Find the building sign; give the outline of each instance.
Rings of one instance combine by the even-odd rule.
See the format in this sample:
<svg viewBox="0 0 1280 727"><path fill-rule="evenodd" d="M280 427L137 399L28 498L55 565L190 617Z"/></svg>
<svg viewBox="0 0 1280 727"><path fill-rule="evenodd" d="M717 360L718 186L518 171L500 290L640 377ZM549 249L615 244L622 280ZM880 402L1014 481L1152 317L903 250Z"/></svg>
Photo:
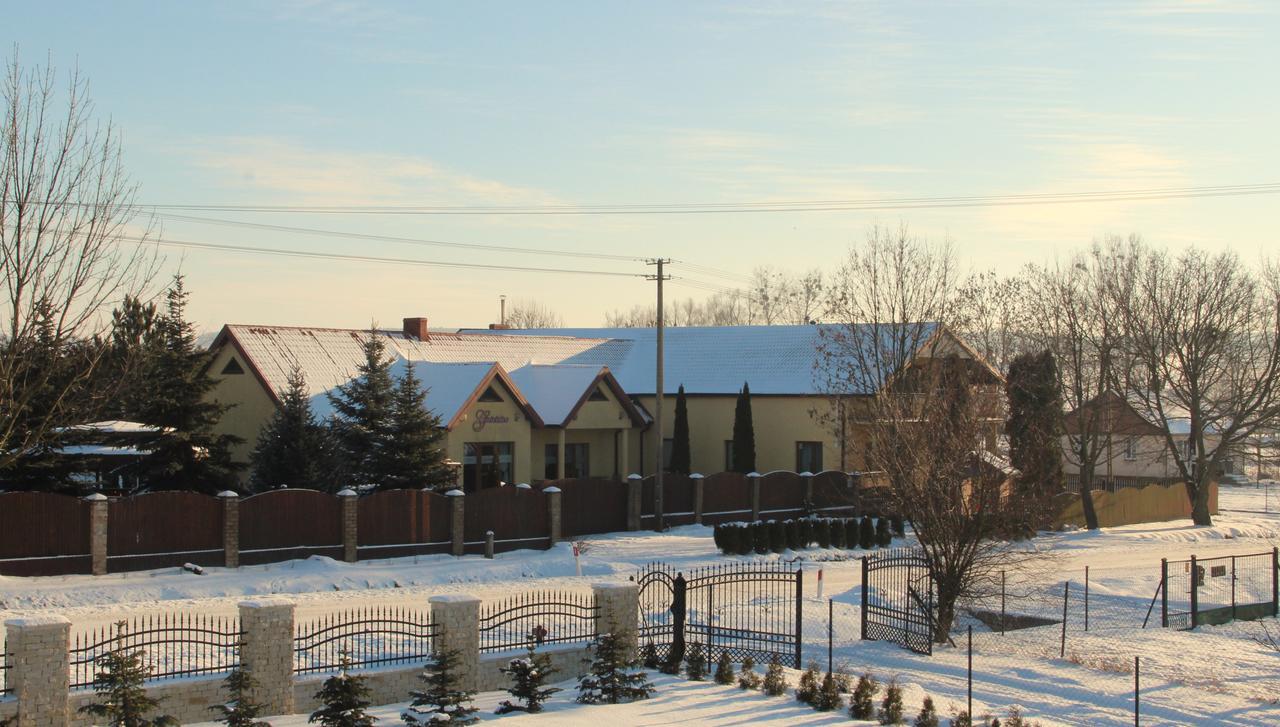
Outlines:
<svg viewBox="0 0 1280 727"><path fill-rule="evenodd" d="M487 424L508 424L510 420L507 416L491 414L489 410L482 409L476 411L472 428L474 432L479 432L483 430Z"/></svg>

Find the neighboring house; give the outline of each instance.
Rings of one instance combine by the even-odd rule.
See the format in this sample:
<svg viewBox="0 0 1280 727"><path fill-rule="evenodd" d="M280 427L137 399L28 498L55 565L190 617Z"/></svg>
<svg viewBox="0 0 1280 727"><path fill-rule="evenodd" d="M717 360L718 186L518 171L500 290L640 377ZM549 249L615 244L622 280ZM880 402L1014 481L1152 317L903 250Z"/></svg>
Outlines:
<svg viewBox="0 0 1280 727"><path fill-rule="evenodd" d="M1132 479L1147 481L1180 479L1177 462L1169 451L1165 428L1149 420L1119 394L1106 392L1065 416L1066 432L1079 432L1079 417L1085 417L1096 423L1101 451L1093 475L1099 480ZM1187 417L1173 416L1166 423L1170 435L1182 450L1181 457L1190 459L1189 422ZM1072 453L1070 435L1063 435L1062 440L1064 455L1064 473L1077 476L1081 468ZM1206 447L1216 447L1216 435L1206 433ZM1223 466L1225 472L1231 472L1231 463L1229 459Z"/></svg>
<svg viewBox="0 0 1280 727"><path fill-rule="evenodd" d="M447 456L460 464L459 482L467 491L496 484L573 477L614 477L654 471L652 415L656 403L654 329L431 330L425 318L405 318L402 330L381 330L397 376L411 361L427 392L426 402L445 427ZM854 470L864 468L856 431L842 438L832 423L833 401L815 382L820 326L781 326L670 328L666 330L664 439L667 446L674 425L675 390L683 383L687 393L693 471L711 473L728 469L736 395L745 381L751 388L758 470ZM296 365L304 372L315 412L323 418L332 412L326 395L353 377L360 362L366 330L226 325L211 346L211 373L219 382L210 396L234 407L225 414L220 429L246 440L232 454L237 461L247 461L260 430L274 411L291 369ZM977 358L970 348L947 331L937 329L938 352Z"/></svg>
<svg viewBox="0 0 1280 727"><path fill-rule="evenodd" d="M146 460L160 441L175 430L135 422L108 420L59 428L55 430L50 444L32 452L26 463L28 467L44 468L46 476L81 487L121 494L135 491L141 487L141 472Z"/></svg>

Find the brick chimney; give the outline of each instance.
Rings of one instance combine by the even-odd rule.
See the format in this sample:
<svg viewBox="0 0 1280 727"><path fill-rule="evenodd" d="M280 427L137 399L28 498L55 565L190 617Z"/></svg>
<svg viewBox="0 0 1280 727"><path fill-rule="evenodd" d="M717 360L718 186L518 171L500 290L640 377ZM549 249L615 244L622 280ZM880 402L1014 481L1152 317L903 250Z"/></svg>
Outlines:
<svg viewBox="0 0 1280 727"><path fill-rule="evenodd" d="M503 323L493 323L489 324L489 330L510 330L511 326L507 324Z"/></svg>
<svg viewBox="0 0 1280 727"><path fill-rule="evenodd" d="M403 319L403 332L406 337L415 339L426 342L429 338L428 329L428 319L425 317L408 317Z"/></svg>

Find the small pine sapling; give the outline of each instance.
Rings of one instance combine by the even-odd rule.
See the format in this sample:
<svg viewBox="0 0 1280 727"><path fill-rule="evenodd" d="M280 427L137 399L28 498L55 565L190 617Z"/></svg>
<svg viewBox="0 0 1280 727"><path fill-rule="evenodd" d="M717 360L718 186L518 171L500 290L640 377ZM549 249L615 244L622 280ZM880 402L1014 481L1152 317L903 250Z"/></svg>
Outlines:
<svg viewBox="0 0 1280 727"><path fill-rule="evenodd" d="M926 696L923 701L921 709L917 715L914 722L914 727L939 727L939 718L937 714L935 706L931 697Z"/></svg>
<svg viewBox="0 0 1280 727"><path fill-rule="evenodd" d="M1021 707L1017 705L1012 705L1009 710L1009 714L1007 718L1004 722L1004 727L1037 727L1036 723L1032 722L1023 716Z"/></svg>
<svg viewBox="0 0 1280 727"><path fill-rule="evenodd" d="M879 685L870 673L864 673L858 681L850 701L850 714L853 719L866 720L872 719L875 713L874 704L874 698Z"/></svg>
<svg viewBox="0 0 1280 727"><path fill-rule="evenodd" d="M817 699L819 690L818 667L816 662L810 662L806 670L802 673L797 686L795 694L796 700L802 703L810 705L814 705Z"/></svg>
<svg viewBox="0 0 1280 727"><path fill-rule="evenodd" d="M843 699L839 687L838 681L831 672L826 672L812 706L819 711L834 711L840 709L843 705Z"/></svg>
<svg viewBox="0 0 1280 727"><path fill-rule="evenodd" d="M250 695L258 687L258 683L247 670L237 665L224 680L224 687L230 699L226 703L212 706L208 709L219 713L220 717L217 721L230 727L270 727L269 723L258 720L261 708Z"/></svg>
<svg viewBox="0 0 1280 727"><path fill-rule="evenodd" d="M961 711L954 713L951 719L949 727L972 727L972 720L968 712L962 709Z"/></svg>
<svg viewBox="0 0 1280 727"><path fill-rule="evenodd" d="M377 719L365 713L365 709L370 706L369 690L362 676L350 674L351 660L345 652L340 655L339 672L329 677L314 696L323 705L309 716L308 722L326 727L371 727Z"/></svg>
<svg viewBox="0 0 1280 727"><path fill-rule="evenodd" d="M714 675L715 682L722 685L730 685L735 682L736 676L734 668L727 651L722 651L717 661L717 666Z"/></svg>
<svg viewBox="0 0 1280 727"><path fill-rule="evenodd" d="M93 686L96 697L102 701L88 704L79 708L78 712L102 718L105 724L114 727L162 727L181 724L168 714L146 719L146 714L155 710L159 705L159 701L148 696L143 684L150 671L143 659L143 651L127 651L124 645L127 641L127 624L122 620L116 624L116 646L111 650L100 655L95 661L96 674Z"/></svg>
<svg viewBox="0 0 1280 727"><path fill-rule="evenodd" d="M762 684L762 691L769 696L784 696L787 690L787 684L781 663L778 656L774 655L766 671Z"/></svg>
<svg viewBox="0 0 1280 727"><path fill-rule="evenodd" d="M748 654L743 660L737 682L740 689L747 690L755 690L760 688L761 679L759 675L754 671L755 665L754 659Z"/></svg>
<svg viewBox="0 0 1280 727"><path fill-rule="evenodd" d="M623 639L611 630L598 636L592 647L594 656L589 673L579 678L577 702L588 704L606 703L614 704L648 698L654 693L654 687L644 672L637 669L637 663L627 654L627 646Z"/></svg>
<svg viewBox="0 0 1280 727"><path fill-rule="evenodd" d="M890 680L887 685L884 697L877 715L880 725L894 725L902 723L904 710L902 699L902 691L895 678Z"/></svg>
<svg viewBox="0 0 1280 727"><path fill-rule="evenodd" d="M545 686L549 677L558 671L551 664L550 655L537 653L535 649L537 640L531 635L526 656L511 660L506 668L499 669L513 679L513 685L506 690L518 701L513 703L509 700L502 702L496 711L499 715L519 711L534 713L542 711L542 705L554 694L563 690L559 688Z"/></svg>
<svg viewBox="0 0 1280 727"><path fill-rule="evenodd" d="M1001 727L1001 722L998 717L991 718L989 723L989 727Z"/></svg>
<svg viewBox="0 0 1280 727"><path fill-rule="evenodd" d="M685 659L685 669L687 678L692 681L703 681L707 672L707 663L704 648L700 642L694 641L689 644Z"/></svg>
<svg viewBox="0 0 1280 727"><path fill-rule="evenodd" d="M473 715L477 710L471 702L475 692L462 688L460 671L462 655L456 650L442 650L434 654L418 678L426 686L421 690L411 691L412 700L408 709L401 713L401 719L407 725L473 725L478 719Z"/></svg>
<svg viewBox="0 0 1280 727"><path fill-rule="evenodd" d="M642 649L640 657L643 664L646 668L653 669L659 669L661 665L661 661L654 644L650 639Z"/></svg>
<svg viewBox="0 0 1280 727"><path fill-rule="evenodd" d="M848 693L852 691L852 677L845 671L843 666L838 666L834 674L835 685L838 691L842 693Z"/></svg>

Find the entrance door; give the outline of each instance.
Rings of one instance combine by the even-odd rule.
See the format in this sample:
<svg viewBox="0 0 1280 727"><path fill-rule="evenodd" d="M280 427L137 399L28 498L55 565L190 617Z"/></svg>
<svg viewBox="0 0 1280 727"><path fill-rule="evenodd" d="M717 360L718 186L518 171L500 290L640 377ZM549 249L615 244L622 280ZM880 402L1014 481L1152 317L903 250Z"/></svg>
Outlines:
<svg viewBox="0 0 1280 727"><path fill-rule="evenodd" d="M513 442L492 442L490 443L464 443L463 480L464 491L468 493L504 484L512 484L513 466Z"/></svg>

